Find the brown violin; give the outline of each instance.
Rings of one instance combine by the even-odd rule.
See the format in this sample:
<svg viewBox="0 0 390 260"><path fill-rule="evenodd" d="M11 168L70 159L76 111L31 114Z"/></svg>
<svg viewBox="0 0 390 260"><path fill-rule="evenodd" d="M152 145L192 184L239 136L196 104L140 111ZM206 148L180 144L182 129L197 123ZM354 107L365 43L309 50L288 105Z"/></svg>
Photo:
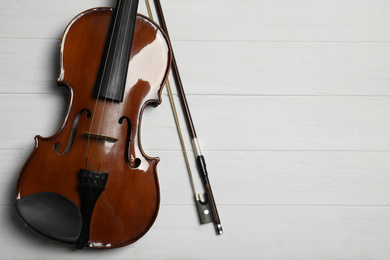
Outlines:
<svg viewBox="0 0 390 260"><path fill-rule="evenodd" d="M35 148L21 170L16 187L16 209L25 222L37 232L54 240L72 244L79 248L86 246L97 248L113 248L127 245L139 239L150 229L158 214L160 198L158 179L156 168L159 159L146 156L140 142L140 127L143 111L147 104L161 104L161 92L168 75L172 57L172 51L167 37L155 23L142 15L137 15L138 0L117 0L116 8L97 8L88 10L78 15L70 22L63 35L60 51L60 74L57 80L58 85L67 87L70 93L69 104L65 119L57 133L50 137L35 136Z"/></svg>

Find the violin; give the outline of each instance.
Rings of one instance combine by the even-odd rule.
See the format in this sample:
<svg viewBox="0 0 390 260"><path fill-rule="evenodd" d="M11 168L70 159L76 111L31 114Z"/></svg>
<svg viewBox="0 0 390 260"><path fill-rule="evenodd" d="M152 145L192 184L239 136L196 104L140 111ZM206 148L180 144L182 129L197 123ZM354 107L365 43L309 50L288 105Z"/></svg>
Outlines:
<svg viewBox="0 0 390 260"><path fill-rule="evenodd" d="M66 115L60 128L53 136L47 137L36 136L34 149L21 170L16 185L16 210L26 223L37 232L53 240L71 244L79 248L86 246L94 248L113 248L128 245L138 240L151 228L158 214L160 199L158 178L156 170L159 159L149 157L144 153L140 140L140 129L143 112L146 105L162 103L161 93L169 72L172 58L172 51L167 36L157 24L145 16L137 14L138 0L117 0L115 8L94 8L81 13L70 22L63 35L60 50L60 74L56 81L59 86L64 86L69 90L70 96Z"/></svg>

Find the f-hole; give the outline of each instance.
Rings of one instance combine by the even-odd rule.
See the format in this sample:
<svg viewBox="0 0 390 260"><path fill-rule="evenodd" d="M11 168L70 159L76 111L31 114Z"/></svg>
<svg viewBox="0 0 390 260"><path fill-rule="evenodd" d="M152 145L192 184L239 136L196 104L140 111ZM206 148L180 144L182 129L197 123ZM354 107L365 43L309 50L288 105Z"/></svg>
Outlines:
<svg viewBox="0 0 390 260"><path fill-rule="evenodd" d="M62 156L69 152L72 147L75 137L77 130L78 124L81 116L85 111L86 113L86 117L89 118L91 117L91 114L89 110L85 109L83 109L77 114L73 123L73 124L70 137L67 146L63 152L60 152L59 149L61 145L60 143L55 143L53 147L53 149L57 154Z"/></svg>
<svg viewBox="0 0 390 260"><path fill-rule="evenodd" d="M120 118L118 123L122 125L125 120L127 123L127 134L126 139L125 156L125 160L129 168L134 169L138 168L140 166L141 162L142 161L138 158L135 158L135 156L132 156L130 149L131 135L131 129L132 129L131 125L131 121L126 117L121 117L123 118Z"/></svg>

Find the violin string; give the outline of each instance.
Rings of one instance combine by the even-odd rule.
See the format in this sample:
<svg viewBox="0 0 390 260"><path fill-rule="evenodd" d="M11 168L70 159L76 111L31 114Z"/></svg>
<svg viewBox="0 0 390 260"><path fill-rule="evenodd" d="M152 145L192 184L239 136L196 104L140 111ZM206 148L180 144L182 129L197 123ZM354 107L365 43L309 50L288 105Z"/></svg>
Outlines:
<svg viewBox="0 0 390 260"><path fill-rule="evenodd" d="M126 31L127 31L129 26L132 23L128 21L131 15L131 12L128 12L128 13L125 20L126 21L125 30ZM126 44L122 44L121 48L120 53L123 54L125 49L127 45ZM114 89L114 91L113 96L115 97L119 90L118 86L117 88ZM103 158L103 154L105 153L101 153L99 160L99 166L101 163ZM105 130L106 134L108 132L109 124L106 124ZM116 73L115 78L116 76L116 80L120 75L119 73ZM111 105L115 104L114 103L114 99L111 100ZM100 125L101 123L103 119L103 113L101 119ZM105 135L104 135L105 140L107 140L107 136ZM99 127L99 132L100 130L100 126ZM118 40L119 42L119 38L118 36ZM126 71L125 73L127 73ZM126 82L125 83L126 85ZM106 164L107 166L107 163Z"/></svg>
<svg viewBox="0 0 390 260"><path fill-rule="evenodd" d="M101 77L100 80L98 91L95 104L89 131L87 144L86 159L85 167L87 170L88 164L89 152L90 142L90 138L97 108L99 101L99 97L101 92L103 81L103 77ZM111 32L109 45L107 49L107 54L110 52L112 44L116 23L118 16L116 15L114 19L114 25ZM103 76L106 70L108 61L107 57L106 57L101 76L102 74ZM121 4L122 0L118 0L118 6ZM93 170L93 162L92 164L91 171Z"/></svg>
<svg viewBox="0 0 390 260"><path fill-rule="evenodd" d="M107 101L107 95L112 84L109 84L108 88L106 90L105 96L104 98L102 110L100 118L99 126L98 127L97 136L99 136L100 132L101 132L101 128L105 112L106 105ZM93 169L96 157L97 149L98 145L99 137L98 137L95 142L95 146L92 164L92 169ZM121 41L120 37L117 37L114 46L114 58L116 54L118 49L118 43L120 39ZM109 75L109 79L111 80L113 76L113 67L115 66L111 66ZM124 16L125 15L121 14L121 19L119 25L119 26L123 24ZM119 2L118 9L120 5L121 5L122 1ZM118 76L118 72L116 69L116 76ZM125 10L124 6L123 8L122 6L121 10ZM100 169L100 165L101 161L99 161L99 167ZM114 94L113 99L115 96ZM102 152L101 155L103 154Z"/></svg>

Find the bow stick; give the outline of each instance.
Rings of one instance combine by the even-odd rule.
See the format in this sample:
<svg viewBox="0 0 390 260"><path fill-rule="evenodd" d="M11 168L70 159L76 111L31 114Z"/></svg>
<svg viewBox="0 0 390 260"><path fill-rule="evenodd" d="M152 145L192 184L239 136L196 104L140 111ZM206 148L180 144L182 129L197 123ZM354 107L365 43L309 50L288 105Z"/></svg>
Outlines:
<svg viewBox="0 0 390 260"><path fill-rule="evenodd" d="M216 229L218 235L224 234L212 191L206 167L205 159L201 152L192 118L190 112L179 73L178 68L174 54L172 49L172 73L180 99L182 107L184 113L196 158L197 166L200 175L206 192L204 198L206 199L202 202L199 195L196 191L186 150L181 131L179 120L177 115L176 108L168 79L166 83L168 94L170 101L180 139L183 150L190 179L201 223L203 224L211 222L214 222ZM154 0L154 3L159 21L161 27L169 39L169 36L162 9L161 4L159 0ZM149 0L145 0L150 19L154 20L150 7Z"/></svg>

